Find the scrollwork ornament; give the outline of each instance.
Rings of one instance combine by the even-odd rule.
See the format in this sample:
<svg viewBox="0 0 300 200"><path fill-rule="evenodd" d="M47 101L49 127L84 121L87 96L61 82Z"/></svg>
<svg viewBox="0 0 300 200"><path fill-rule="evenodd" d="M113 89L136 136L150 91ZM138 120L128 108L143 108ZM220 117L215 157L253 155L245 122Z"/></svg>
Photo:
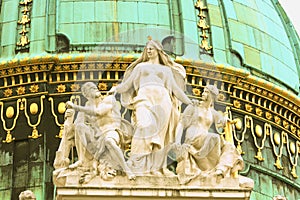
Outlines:
<svg viewBox="0 0 300 200"><path fill-rule="evenodd" d="M262 136L261 145L259 145L257 139L253 126L255 125L253 125L253 121L252 117L250 122L251 124L251 128L250 128L252 136L253 136L254 142L255 145L258 150L256 155L254 157L260 161L264 161L264 158L262 156L262 152L261 152L264 146L264 145L266 138L266 137L269 132L270 131L268 126L267 126L265 122L264 129L264 133L263 131Z"/></svg>
<svg viewBox="0 0 300 200"><path fill-rule="evenodd" d="M6 125L6 120L5 120L3 115L4 115L3 109L4 105L4 103L2 102L0 102L1 110L0 117L1 115L1 120L3 125L3 129L7 132L6 139L1 142L5 143L9 143L16 139L12 136L11 131L15 128L17 119L18 119L19 115L20 106L19 105L21 101L21 99L18 99L17 101L17 105L15 106L17 106L15 118L13 119L13 123L11 127L9 129Z"/></svg>
<svg viewBox="0 0 300 200"><path fill-rule="evenodd" d="M247 115L245 115L244 120L245 126L243 127L245 127L243 131L241 133L242 137L241 135L241 139L240 140L237 136L237 133L235 129L233 131L233 135L235 140L238 142L237 147L238 152L242 155L246 153L242 150L241 144L244 140L245 136L245 134L248 128L250 128L249 121L250 121L253 119Z"/></svg>
<svg viewBox="0 0 300 200"><path fill-rule="evenodd" d="M278 151L277 153L276 143L278 142L274 141L275 139L274 140L275 134L273 133L272 126L270 124L266 124L266 127L267 125L270 131L270 138L273 149L273 151L276 157L276 162L275 160L274 167L275 165L277 169L282 170L283 168L281 164L281 160L280 160L282 155L283 145L284 145L283 142L284 141L283 137L284 133L281 134L281 139L279 138L280 139L279 144Z"/></svg>
<svg viewBox="0 0 300 200"><path fill-rule="evenodd" d="M21 101L21 99L18 99L17 102L17 106L15 118L13 119L13 123L11 127L9 128L7 128L5 119L4 119L3 115L4 115L3 111L4 103L2 102L0 102L1 110L1 120L3 125L3 129L5 130L7 134L6 135L6 139L1 142L5 143L9 143L16 139L12 136L11 132L16 126L17 118L18 120L19 116L20 107L19 105Z"/></svg>
<svg viewBox="0 0 300 200"><path fill-rule="evenodd" d="M50 101L51 107L51 112L54 117L56 125L58 126L60 130L58 134L54 136L57 138L61 138L60 139L63 137L64 126L64 122L60 123L57 115L56 114L54 110L54 101L52 97L51 96L48 100ZM71 100L74 104L81 105L80 102L81 104L80 96L78 95L72 95L70 98L70 102ZM64 114L60 112L58 112L61 114ZM62 105L61 103L63 102L59 103ZM58 110L60 110L59 107Z"/></svg>
<svg viewBox="0 0 300 200"><path fill-rule="evenodd" d="M27 119L27 122L29 126L33 128L31 135L28 136L28 138L36 139L42 136L42 135L38 133L37 127L40 123L41 121L41 117L44 111L43 100L44 98L45 100L45 95L42 95L40 98L40 110L37 121L34 125L33 123L32 125L30 117L28 114L27 109L27 99L25 98L22 99L22 101L24 104L24 113ZM38 112L39 111L35 112L38 113Z"/></svg>
<svg viewBox="0 0 300 200"><path fill-rule="evenodd" d="M294 158L293 158L289 143L289 138L287 133L285 132L283 132L287 142L287 149L291 165L292 165L292 168L291 172L292 176L296 179L298 178L298 176L296 172L296 168L298 159L299 145L300 147L299 141L296 142L297 146L296 144L296 152Z"/></svg>

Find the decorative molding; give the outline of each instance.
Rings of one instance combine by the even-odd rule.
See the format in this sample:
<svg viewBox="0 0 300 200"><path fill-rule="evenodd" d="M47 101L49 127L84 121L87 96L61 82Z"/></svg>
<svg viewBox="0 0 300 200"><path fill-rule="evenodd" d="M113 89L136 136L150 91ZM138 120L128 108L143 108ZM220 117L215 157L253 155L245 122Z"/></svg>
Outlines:
<svg viewBox="0 0 300 200"><path fill-rule="evenodd" d="M201 41L200 47L208 53L212 53L211 50L213 47L211 46L210 33L210 27L208 24L208 9L206 4L204 0L197 0L196 4L195 2L195 7L198 11L199 9L199 15L198 13L199 20L197 24L198 28L200 29L200 33Z"/></svg>
<svg viewBox="0 0 300 200"><path fill-rule="evenodd" d="M19 25L21 25L21 31L18 33L22 36L19 37L19 40L16 45L16 51L29 52L29 45L30 41L28 37L28 34L30 27L29 25L31 21L30 16L30 11L31 7L30 4L31 4L33 0L21 0L19 3L21 7L21 11L22 15L20 20L18 22Z"/></svg>

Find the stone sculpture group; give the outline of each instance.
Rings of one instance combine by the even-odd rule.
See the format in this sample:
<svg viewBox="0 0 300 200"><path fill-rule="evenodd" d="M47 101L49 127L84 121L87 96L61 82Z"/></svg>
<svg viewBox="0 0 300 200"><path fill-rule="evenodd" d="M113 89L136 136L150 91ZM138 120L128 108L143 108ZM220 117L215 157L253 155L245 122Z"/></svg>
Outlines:
<svg viewBox="0 0 300 200"><path fill-rule="evenodd" d="M54 183L58 186L64 186L70 184L87 184L96 179L107 181L112 181L118 177L126 175L129 183L134 183L140 177L171 177L177 179L179 185L199 185L199 179L201 183L211 179L210 185L218 185L224 179L237 180L240 187L253 187L246 184L242 185L237 172L243 168L243 160L233 144L227 141L220 134L208 132L214 123L220 127L232 122L225 113L221 113L215 110L214 104L219 92L215 85L206 85L203 91L201 101L189 99L185 93L185 79L186 73L184 68L170 59L159 42L153 40L149 40L140 58L133 62L126 70L122 82L110 90L104 97L99 91L94 83L88 82L82 85L81 93L88 100L84 106L74 104L70 101L66 103L67 109L65 113L64 134L55 156L53 177ZM130 120L122 119L120 102L124 108L132 111ZM168 169L168 161L171 153L177 164L176 170L172 171ZM74 145L76 149L78 158L76 162L70 163L69 154ZM130 145L130 156L125 159L124 150ZM68 177L77 177L73 183L68 182ZM115 97L117 93L121 95L119 103ZM187 107L181 112L182 104ZM76 120L73 118L77 112Z"/></svg>

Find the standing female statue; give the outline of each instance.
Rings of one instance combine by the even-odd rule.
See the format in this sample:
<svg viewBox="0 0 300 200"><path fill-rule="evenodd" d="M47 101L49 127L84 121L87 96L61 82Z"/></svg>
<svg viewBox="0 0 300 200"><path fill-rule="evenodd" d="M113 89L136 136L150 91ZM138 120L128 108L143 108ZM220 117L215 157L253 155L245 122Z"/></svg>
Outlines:
<svg viewBox="0 0 300 200"><path fill-rule="evenodd" d="M179 119L180 112L179 107L181 102L187 104L191 103L190 99L185 95L184 91L185 81L185 71L182 66L172 61L167 54L163 51L162 46L159 42L151 40L147 43L141 57L131 64L126 71L122 83L115 88L116 92L121 93L121 102L124 107L134 110L132 119L135 129L131 145L131 155L128 162L134 173L142 175L152 174L153 175L169 174L170 173L166 168L166 154L168 145L174 142L176 125Z"/></svg>

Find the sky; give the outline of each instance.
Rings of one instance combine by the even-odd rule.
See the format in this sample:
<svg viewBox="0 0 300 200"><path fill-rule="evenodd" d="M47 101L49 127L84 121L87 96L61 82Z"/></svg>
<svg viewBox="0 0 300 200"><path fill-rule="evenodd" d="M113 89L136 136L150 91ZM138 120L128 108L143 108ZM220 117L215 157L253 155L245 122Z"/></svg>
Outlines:
<svg viewBox="0 0 300 200"><path fill-rule="evenodd" d="M299 13L300 5L300 0L279 0L280 3L284 9L288 16L292 22L292 23L297 31L297 32L300 37L300 11Z"/></svg>

